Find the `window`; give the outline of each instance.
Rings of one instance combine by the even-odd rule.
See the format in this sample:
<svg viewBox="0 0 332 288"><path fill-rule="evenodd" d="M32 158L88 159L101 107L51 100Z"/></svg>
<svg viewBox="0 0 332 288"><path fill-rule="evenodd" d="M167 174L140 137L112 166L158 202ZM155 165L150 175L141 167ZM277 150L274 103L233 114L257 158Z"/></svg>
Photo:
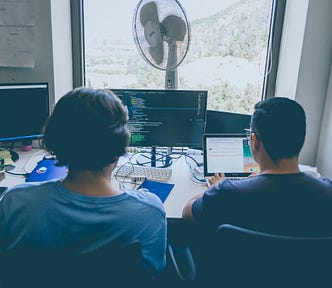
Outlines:
<svg viewBox="0 0 332 288"><path fill-rule="evenodd" d="M191 34L191 41L189 50L184 60L178 68L178 89L193 89L208 90L208 109L245 113L251 113L255 103L265 97L268 91L273 94L276 66L280 40L277 36L281 33L284 6L283 1L269 0L207 0L203 2L199 0L179 0L190 22ZM133 38L132 25L133 14L139 1L129 0L84 0L80 2L82 14L83 40L81 41L82 55L83 62L76 61L76 66L82 65L81 69L85 85L94 88L146 88L160 89L164 88L165 71L160 70L148 64L140 54Z"/></svg>

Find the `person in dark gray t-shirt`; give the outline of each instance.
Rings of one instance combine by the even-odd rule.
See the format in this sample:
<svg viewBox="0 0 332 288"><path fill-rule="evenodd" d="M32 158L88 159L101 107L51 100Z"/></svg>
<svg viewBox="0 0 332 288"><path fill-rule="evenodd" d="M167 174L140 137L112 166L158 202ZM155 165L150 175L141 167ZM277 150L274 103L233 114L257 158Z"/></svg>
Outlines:
<svg viewBox="0 0 332 288"><path fill-rule="evenodd" d="M183 218L213 232L220 224L231 224L259 231L282 235L305 236L332 236L332 182L325 178L316 178L299 171L298 157L304 143L306 131L306 124L305 113L302 107L296 102L287 98L275 97L257 103L252 118L248 136L252 153L260 168L260 173L251 176L243 180L227 180L221 172L210 178L211 187L205 192L190 199L183 209Z"/></svg>

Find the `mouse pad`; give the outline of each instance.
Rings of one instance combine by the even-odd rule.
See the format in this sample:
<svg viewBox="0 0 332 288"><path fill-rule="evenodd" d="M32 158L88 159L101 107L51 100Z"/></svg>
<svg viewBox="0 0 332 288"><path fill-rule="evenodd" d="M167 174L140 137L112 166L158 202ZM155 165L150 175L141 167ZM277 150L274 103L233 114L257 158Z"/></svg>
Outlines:
<svg viewBox="0 0 332 288"><path fill-rule="evenodd" d="M174 184L158 182L157 181L147 180L147 179L137 188L140 189L147 189L148 191L153 193L157 195L163 203L166 199L170 192L174 186Z"/></svg>
<svg viewBox="0 0 332 288"><path fill-rule="evenodd" d="M57 160L51 159L44 159L40 161L39 161L37 165L25 180L27 182L38 182L51 180L65 178L68 172L68 168L65 166L56 166Z"/></svg>

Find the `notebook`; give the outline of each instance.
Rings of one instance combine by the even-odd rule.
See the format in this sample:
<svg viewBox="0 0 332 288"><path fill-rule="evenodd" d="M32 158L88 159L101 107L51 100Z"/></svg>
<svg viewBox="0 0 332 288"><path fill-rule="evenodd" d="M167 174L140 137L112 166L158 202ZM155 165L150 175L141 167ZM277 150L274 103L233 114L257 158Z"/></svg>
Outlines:
<svg viewBox="0 0 332 288"><path fill-rule="evenodd" d="M38 182L51 180L65 178L68 172L68 168L65 166L56 166L57 160L51 159L43 159L37 163L37 165L33 170L28 176L25 181L28 182Z"/></svg>
<svg viewBox="0 0 332 288"><path fill-rule="evenodd" d="M203 137L204 167L204 175L205 177L214 175L214 173L224 173L226 177L236 178L237 177L246 177L253 173L259 172L259 167L253 158L248 141L245 134L204 134Z"/></svg>
<svg viewBox="0 0 332 288"><path fill-rule="evenodd" d="M163 203L164 203L167 197L171 191L174 186L174 184L159 182L151 180L146 179L138 188L139 189L144 189L157 195Z"/></svg>

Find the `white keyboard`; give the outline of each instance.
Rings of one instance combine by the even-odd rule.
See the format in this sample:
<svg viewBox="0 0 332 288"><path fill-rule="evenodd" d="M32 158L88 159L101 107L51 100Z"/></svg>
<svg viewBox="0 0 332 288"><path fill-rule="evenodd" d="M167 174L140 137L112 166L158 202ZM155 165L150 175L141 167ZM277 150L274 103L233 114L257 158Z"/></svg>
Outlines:
<svg viewBox="0 0 332 288"><path fill-rule="evenodd" d="M165 182L168 181L171 176L172 172L172 169L168 168L159 168L146 166L142 166L127 164L123 165L125 166L119 166L114 173L115 176L122 177L127 177L131 179L138 180L144 180L145 178L150 180L159 181Z"/></svg>

